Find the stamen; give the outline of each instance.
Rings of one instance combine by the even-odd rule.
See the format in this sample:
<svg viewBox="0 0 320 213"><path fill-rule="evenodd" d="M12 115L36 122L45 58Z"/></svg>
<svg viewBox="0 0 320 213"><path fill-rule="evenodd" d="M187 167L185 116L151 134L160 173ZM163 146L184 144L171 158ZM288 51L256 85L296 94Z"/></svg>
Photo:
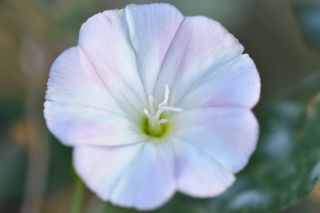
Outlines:
<svg viewBox="0 0 320 213"><path fill-rule="evenodd" d="M165 105L167 105L168 100L169 96L169 91L170 93L169 88L167 83L165 86L165 94L163 102L158 105L159 108Z"/></svg>
<svg viewBox="0 0 320 213"><path fill-rule="evenodd" d="M165 106L161 108L165 111L182 112L183 110L184 109L174 107L166 106Z"/></svg>
<svg viewBox="0 0 320 213"><path fill-rule="evenodd" d="M148 96L148 100L151 113L150 115L153 119L155 116L155 114L153 105L153 101L154 99L152 94L149 94Z"/></svg>
<svg viewBox="0 0 320 213"><path fill-rule="evenodd" d="M156 123L163 124L168 122L168 120L166 119L160 119L161 113L166 112L164 111L181 112L184 110L180 108L172 107L168 106L169 94L170 92L168 84L166 84L165 87L165 92L164 99L158 106L158 111L155 113L153 104L154 98L152 94L147 95L147 99L149 103L150 112L146 109L143 110L144 115L147 116L152 123Z"/></svg>

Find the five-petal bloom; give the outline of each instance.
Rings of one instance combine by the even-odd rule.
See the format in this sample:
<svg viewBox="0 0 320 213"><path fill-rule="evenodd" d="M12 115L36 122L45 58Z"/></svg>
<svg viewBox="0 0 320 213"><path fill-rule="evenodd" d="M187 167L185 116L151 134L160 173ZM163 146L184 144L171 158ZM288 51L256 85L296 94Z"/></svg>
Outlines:
<svg viewBox="0 0 320 213"><path fill-rule="evenodd" d="M111 10L96 14L84 23L81 28L78 45L63 52L52 65L49 78L44 112L48 128L63 144L74 147L74 166L76 171L88 187L102 199L123 206L146 210L158 207L167 201L177 191L196 197L210 197L218 195L225 191L235 180L234 174L243 169L255 149L258 135L258 124L250 109L258 102L260 94L260 79L254 63L247 54L243 54L243 46L217 22L203 16L183 17L175 7L167 4L150 4L148 5L129 5L121 10Z"/></svg>

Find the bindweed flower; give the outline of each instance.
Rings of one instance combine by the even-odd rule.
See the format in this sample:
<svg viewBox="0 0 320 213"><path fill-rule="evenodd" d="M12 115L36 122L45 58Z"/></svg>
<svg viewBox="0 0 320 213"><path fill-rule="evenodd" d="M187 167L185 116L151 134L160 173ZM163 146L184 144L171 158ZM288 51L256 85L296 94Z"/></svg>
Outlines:
<svg viewBox="0 0 320 213"><path fill-rule="evenodd" d="M255 149L258 135L258 124L250 109L258 102L260 94L260 79L254 63L247 54L243 54L243 46L222 26L217 22L203 16L183 17L176 8L168 4L150 4L148 5L129 5L121 10L109 10L95 15L87 20L81 27L78 45L63 52L53 64L49 76L44 113L48 128L64 144L73 147L73 161L75 169L86 185L102 199L124 207L132 207L143 210L154 209L168 201L176 191L196 197L212 197L223 193L235 180L235 173L243 169Z"/></svg>

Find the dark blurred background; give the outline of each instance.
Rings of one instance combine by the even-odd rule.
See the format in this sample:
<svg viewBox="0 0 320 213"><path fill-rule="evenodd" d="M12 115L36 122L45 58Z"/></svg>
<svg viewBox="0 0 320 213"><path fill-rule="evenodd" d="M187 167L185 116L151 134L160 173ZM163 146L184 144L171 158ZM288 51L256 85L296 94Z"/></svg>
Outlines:
<svg viewBox="0 0 320 213"><path fill-rule="evenodd" d="M77 44L78 34L81 24L94 14L107 9L121 8L130 3L150 3L155 1L84 0L0 0L0 212L68 212L71 204L74 185L71 158L71 149L63 146L52 137L46 128L43 118L43 104L47 78L50 67L55 58L65 49ZM168 2L176 6L185 16L204 15L219 21L232 33L239 39L255 62L261 75L262 83L262 96L258 107L262 106L283 92L296 85L298 81L314 71L320 71L320 1L294 0L173 0ZM286 212L303 212L307 213L320 212L320 189L318 188L301 202ZM96 201L87 191L86 212L90 212L90 206L94 206Z"/></svg>

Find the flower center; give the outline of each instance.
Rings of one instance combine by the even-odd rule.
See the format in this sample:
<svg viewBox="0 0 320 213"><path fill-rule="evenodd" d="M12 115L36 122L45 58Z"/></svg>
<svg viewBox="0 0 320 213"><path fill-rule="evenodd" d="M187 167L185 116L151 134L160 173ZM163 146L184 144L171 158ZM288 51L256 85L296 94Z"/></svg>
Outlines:
<svg viewBox="0 0 320 213"><path fill-rule="evenodd" d="M165 113L163 113L167 111L176 112L180 112L184 111L180 108L179 108L168 106L169 93L170 93L168 85L166 83L165 88L165 92L164 99L158 106L157 111L155 111L153 104L154 98L152 94L148 94L147 98L149 105L149 110L145 108L143 109L143 113L145 116L142 121L142 129L144 133L151 137L163 137L168 132L169 128L169 121Z"/></svg>

